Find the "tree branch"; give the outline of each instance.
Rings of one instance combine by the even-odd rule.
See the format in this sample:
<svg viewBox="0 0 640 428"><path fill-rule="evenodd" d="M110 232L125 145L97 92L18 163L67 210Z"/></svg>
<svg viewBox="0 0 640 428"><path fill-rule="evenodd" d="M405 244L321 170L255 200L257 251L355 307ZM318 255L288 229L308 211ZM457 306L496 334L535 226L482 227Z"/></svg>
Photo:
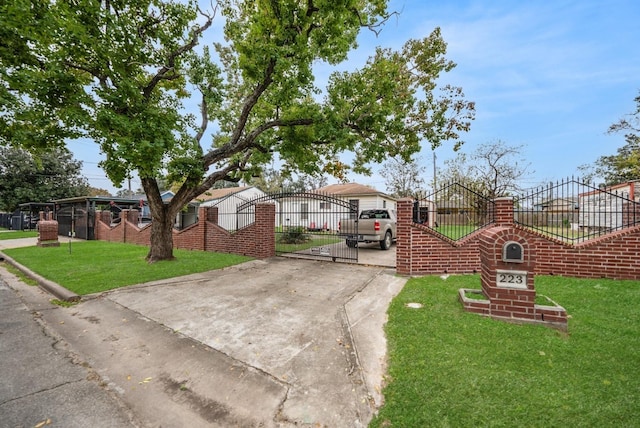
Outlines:
<svg viewBox="0 0 640 428"><path fill-rule="evenodd" d="M395 11L383 17L381 21L374 24L368 24L364 23L360 14L357 9L351 9L358 19L360 26L368 29L374 33L377 37L382 30L382 28L391 17L395 15L398 16L401 14L399 12Z"/></svg>
<svg viewBox="0 0 640 428"><path fill-rule="evenodd" d="M164 65L153 77L143 90L143 95L145 99L149 98L152 92L159 82L163 80L173 80L180 76L176 74L167 76L170 71L175 71L175 60L185 53L192 50L197 45L200 35L209 28L212 24L214 16L203 15L207 17L206 23L195 30L189 42L181 46L174 51L170 53L167 59L167 65Z"/></svg>
<svg viewBox="0 0 640 428"><path fill-rule="evenodd" d="M242 134L245 128L250 114L260 97L273 81L272 79L276 63L275 59L271 59L266 71L264 80L254 88L253 92L245 99L238 122L228 143L221 147L208 153L203 159L206 168L219 159L218 155L227 153L236 154L248 145L239 143Z"/></svg>
<svg viewBox="0 0 640 428"><path fill-rule="evenodd" d="M206 168L219 161L250 148L254 148L264 152L266 150L260 146L255 144L255 140L263 133L268 130L279 127L308 126L315 123L314 119L306 118L291 120L281 120L279 119L262 124L253 130L244 138L238 141L234 144L228 143L217 149L211 151L203 158L205 167Z"/></svg>
<svg viewBox="0 0 640 428"><path fill-rule="evenodd" d="M100 73L98 70L94 69L67 61L65 61L64 64L65 66L76 70L85 72L89 74L99 80L101 87L106 88L108 87L107 82L108 77L104 74Z"/></svg>
<svg viewBox="0 0 640 428"><path fill-rule="evenodd" d="M184 199L186 203L200 194L210 189L216 182L221 180L234 181L235 179L230 176L231 173L239 170L243 170L250 157L250 153L246 153L242 159L229 164L223 168L212 173L204 179L200 185L195 188L189 189L183 186L177 192L173 199L180 198Z"/></svg>
<svg viewBox="0 0 640 428"><path fill-rule="evenodd" d="M199 144L206 130L208 123L209 119L208 118L206 98L204 92L200 92L202 93L202 102L200 110L201 110L202 121L200 126L195 137L198 144Z"/></svg>

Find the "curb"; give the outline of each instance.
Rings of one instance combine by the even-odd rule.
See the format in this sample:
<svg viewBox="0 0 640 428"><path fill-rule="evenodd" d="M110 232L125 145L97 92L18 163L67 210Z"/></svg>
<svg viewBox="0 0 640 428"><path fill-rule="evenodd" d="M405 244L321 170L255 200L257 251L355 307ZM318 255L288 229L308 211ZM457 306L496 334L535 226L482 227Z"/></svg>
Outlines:
<svg viewBox="0 0 640 428"><path fill-rule="evenodd" d="M80 296L70 291L56 283L49 280L39 275L20 264L7 255L0 251L0 261L6 261L29 277L37 281L40 287L60 300L68 302L77 302L81 300Z"/></svg>

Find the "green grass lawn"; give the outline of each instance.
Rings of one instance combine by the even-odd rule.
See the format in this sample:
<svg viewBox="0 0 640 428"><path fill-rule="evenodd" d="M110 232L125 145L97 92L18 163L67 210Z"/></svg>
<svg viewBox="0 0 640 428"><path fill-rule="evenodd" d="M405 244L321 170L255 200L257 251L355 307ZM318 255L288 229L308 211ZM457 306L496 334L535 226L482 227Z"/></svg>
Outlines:
<svg viewBox="0 0 640 428"><path fill-rule="evenodd" d="M437 232L453 240L457 240L463 237L472 233L479 228L478 226L468 225L442 225L432 228Z"/></svg>
<svg viewBox="0 0 640 428"><path fill-rule="evenodd" d="M2 229L0 229L0 240L7 240L23 238L35 237L39 236L37 231L17 231Z"/></svg>
<svg viewBox="0 0 640 428"><path fill-rule="evenodd" d="M568 226L555 227L553 226L531 226L523 225L532 230L553 238L571 242L577 242L595 238L597 237L611 232L603 230L601 231L595 231L581 228L576 230L572 229Z"/></svg>
<svg viewBox="0 0 640 428"><path fill-rule="evenodd" d="M281 242L281 234L276 233L276 253L288 253L305 250L311 248L320 246L331 245L345 240L334 234L320 234L316 233L312 234L308 234L311 239L306 242L295 244L289 244Z"/></svg>
<svg viewBox="0 0 640 428"><path fill-rule="evenodd" d="M252 258L238 255L200 251L174 250L175 261L160 261L149 265L145 260L148 250L145 246L97 241L83 241L85 242L62 243L60 247L28 247L3 250L8 256L42 276L80 295L95 293L124 286L218 269L248 261Z"/></svg>
<svg viewBox="0 0 640 428"><path fill-rule="evenodd" d="M513 427L517 426L538 427L625 427L638 426L640 419L640 281L586 280L557 277L535 277L537 293L548 296L566 308L570 317L568 334L543 326L510 324L465 312L457 299L458 288L480 288L479 275L460 275L444 280L437 276L410 279L403 290L393 301L388 312L389 379L384 391L385 403L370 427ZM422 310L405 307L409 302L423 303Z"/></svg>

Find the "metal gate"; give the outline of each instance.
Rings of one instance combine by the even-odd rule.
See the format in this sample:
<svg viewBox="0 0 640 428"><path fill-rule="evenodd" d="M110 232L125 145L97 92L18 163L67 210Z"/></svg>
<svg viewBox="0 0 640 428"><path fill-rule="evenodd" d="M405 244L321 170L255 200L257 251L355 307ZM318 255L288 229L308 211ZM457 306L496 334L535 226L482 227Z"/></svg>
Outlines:
<svg viewBox="0 0 640 428"><path fill-rule="evenodd" d="M275 219L275 240L276 254L294 257L318 259L329 259L335 261L358 261L358 246L348 246L346 242L346 235L357 235L357 222L349 222L350 230L345 230L344 219L357 219L358 213L358 207L353 202L326 194L314 192L282 192L269 194L252 199L237 205L236 216L237 228L252 223L255 216L255 204L260 203L274 203L276 208Z"/></svg>
<svg viewBox="0 0 640 428"><path fill-rule="evenodd" d="M94 239L94 226L95 213L87 208L87 202L79 202L58 207L56 211L56 218L58 222L58 234L61 236L73 236L81 239L88 240Z"/></svg>

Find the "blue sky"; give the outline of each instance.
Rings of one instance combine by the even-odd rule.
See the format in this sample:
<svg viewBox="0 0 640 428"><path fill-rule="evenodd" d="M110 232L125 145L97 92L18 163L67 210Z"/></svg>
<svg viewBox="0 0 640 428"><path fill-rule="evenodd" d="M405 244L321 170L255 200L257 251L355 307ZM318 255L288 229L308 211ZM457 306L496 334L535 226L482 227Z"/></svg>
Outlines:
<svg viewBox="0 0 640 428"><path fill-rule="evenodd" d="M360 38L360 48L352 53L341 69L354 69L362 66L377 45L398 49L410 38L424 38L436 27L440 27L448 47L447 58L457 63L457 67L442 77L441 82L463 87L467 99L476 101L476 119L464 137L463 152L470 153L481 144L499 140L514 146L523 145L522 157L531 163L532 174L521 184L528 187L578 174L578 166L595 162L598 157L615 153L624 143L623 135L606 135L609 125L635 110L634 98L640 93L640 2L632 0L592 1L487 1L391 0L390 8L401 13L390 20L378 36L364 31ZM81 141L70 146L77 159L84 161L84 172L93 186L115 191L97 164L100 155L95 144ZM377 170L372 177L350 176L352 180L385 190L384 176ZM426 168L427 182L433 174L432 151L426 142L418 159ZM444 160L455 156L450 143L436 149L438 167L442 167ZM131 183L134 190L141 186L135 178Z"/></svg>

